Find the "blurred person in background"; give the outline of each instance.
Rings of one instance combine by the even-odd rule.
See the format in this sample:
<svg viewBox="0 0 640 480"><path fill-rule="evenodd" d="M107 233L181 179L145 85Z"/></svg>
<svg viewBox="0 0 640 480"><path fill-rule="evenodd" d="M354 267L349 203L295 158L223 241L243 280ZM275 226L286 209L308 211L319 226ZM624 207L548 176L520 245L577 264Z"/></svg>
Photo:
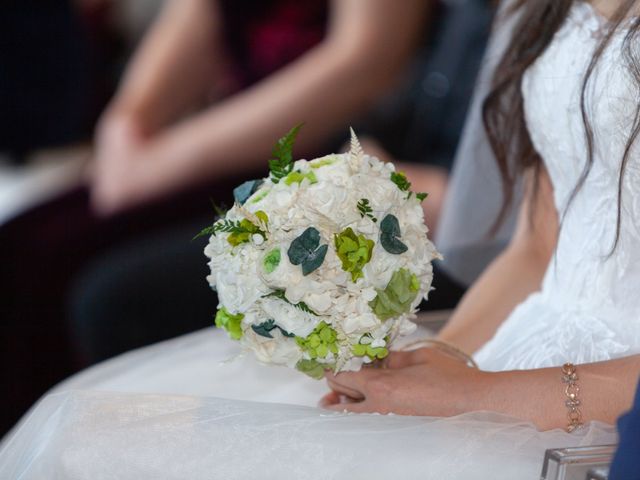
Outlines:
<svg viewBox="0 0 640 480"><path fill-rule="evenodd" d="M270 40L288 51L296 45L281 25L274 31L263 26L248 32L266 40L258 43L241 73L231 77L252 86L193 114L193 110L211 90L212 78L228 79L229 66L220 50L216 63L202 63L216 55L210 22L234 17L212 7L212 1L194 1L169 5L135 57L118 95L104 116L99 129L93 193L94 205L106 214L212 177L223 179L239 172L262 177L273 141L302 119L306 122L294 153L320 151L319 145L342 138L349 123L404 71L403 83L359 123L366 150L388 160L408 160L399 167L407 171L416 189L431 194L424 204L429 228L435 227L447 185L448 174L488 34L492 13L488 1L468 0L431 12L430 35L424 35L423 9L429 3L398 2L350 0L331 3L327 37L294 62L256 84L254 72ZM90 264L76 280L70 303L72 326L76 347L90 364L124 351L210 325L217 301L204 280L207 273L202 241L189 242L193 235L212 220L213 213L176 229L154 234L120 246ZM426 307L432 309L453 308L466 288L438 272L435 281L436 289ZM272 2L270 7L288 7L275 18L294 18L297 29L308 25L300 19L300 3ZM235 33L246 49L252 46L253 36L244 37L240 26L232 21L213 30ZM311 2L307 18L321 18L318 2ZM228 202L231 197L214 190L214 198ZM253 25L251 17L242 19L244 28ZM304 39L315 30L306 26Z"/></svg>
<svg viewBox="0 0 640 480"><path fill-rule="evenodd" d="M389 0L346 0L298 2L289 0L254 1L181 0L169 1L128 68L119 91L101 120L97 131L92 198L97 211L109 213L156 198L203 181L223 177L231 173L249 173L263 166L274 140L293 125L303 121L307 124L297 145L305 152L316 149L340 132L393 84L410 58L423 32L425 14L430 2L407 0L399 3Z"/></svg>

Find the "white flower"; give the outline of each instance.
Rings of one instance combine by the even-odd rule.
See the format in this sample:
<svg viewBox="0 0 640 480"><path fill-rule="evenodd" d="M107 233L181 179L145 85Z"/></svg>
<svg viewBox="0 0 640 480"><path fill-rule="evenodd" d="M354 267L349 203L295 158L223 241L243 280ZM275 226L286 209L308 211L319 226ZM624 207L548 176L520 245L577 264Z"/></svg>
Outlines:
<svg viewBox="0 0 640 480"><path fill-rule="evenodd" d="M334 230L353 222L357 221L360 217L356 208L358 200L352 197L347 186L338 186L328 182L320 182L309 186L304 195L300 197L299 207L312 224L322 223L332 225Z"/></svg>
<svg viewBox="0 0 640 480"><path fill-rule="evenodd" d="M326 312L333 305L332 298L330 292L326 291L323 293L308 293L303 297L305 302L310 308L316 312L321 314Z"/></svg>
<svg viewBox="0 0 640 480"><path fill-rule="evenodd" d="M380 324L380 320L372 313L366 313L358 315L357 314L346 316L342 324L344 332L350 335L358 334L363 335L369 332Z"/></svg>
<svg viewBox="0 0 640 480"><path fill-rule="evenodd" d="M287 366L293 368L302 357L302 353L298 347L294 339L285 337L277 328L269 333L274 337L271 339L258 335L251 329L247 329L243 338L243 344L254 352L257 358L261 362Z"/></svg>

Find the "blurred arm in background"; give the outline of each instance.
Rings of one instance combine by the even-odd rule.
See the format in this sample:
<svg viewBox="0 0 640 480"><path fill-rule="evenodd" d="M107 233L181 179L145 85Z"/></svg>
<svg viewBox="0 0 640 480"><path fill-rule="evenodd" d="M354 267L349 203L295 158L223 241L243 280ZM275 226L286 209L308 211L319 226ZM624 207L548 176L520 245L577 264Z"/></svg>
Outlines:
<svg viewBox="0 0 640 480"><path fill-rule="evenodd" d="M327 34L323 41L286 67L251 87L192 115L184 116L204 102L224 69L224 57L221 38L223 22L218 6L212 0L171 0L131 63L118 94L104 115L98 128L92 194L94 206L102 213L109 213L150 200L202 180L250 170L266 163L273 141L298 122L307 123L297 143L301 152L316 146L342 129L392 85L407 63L422 32L428 7L433 3L422 0L333 0L330 4L330 16Z"/></svg>

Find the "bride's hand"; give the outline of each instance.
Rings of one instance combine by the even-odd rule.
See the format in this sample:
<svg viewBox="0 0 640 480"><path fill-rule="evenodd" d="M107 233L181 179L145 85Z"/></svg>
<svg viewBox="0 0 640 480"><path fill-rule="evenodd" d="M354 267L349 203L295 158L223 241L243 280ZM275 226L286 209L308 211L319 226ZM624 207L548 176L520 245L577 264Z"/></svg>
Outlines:
<svg viewBox="0 0 640 480"><path fill-rule="evenodd" d="M338 411L393 413L408 415L431 416L450 416L473 410L490 409L493 390L492 373L482 371L469 367L460 360L433 348L424 348L407 352L392 352L386 361L385 368L364 368L358 372L346 372L335 375L327 372L326 379L332 391L321 400L321 407Z"/></svg>

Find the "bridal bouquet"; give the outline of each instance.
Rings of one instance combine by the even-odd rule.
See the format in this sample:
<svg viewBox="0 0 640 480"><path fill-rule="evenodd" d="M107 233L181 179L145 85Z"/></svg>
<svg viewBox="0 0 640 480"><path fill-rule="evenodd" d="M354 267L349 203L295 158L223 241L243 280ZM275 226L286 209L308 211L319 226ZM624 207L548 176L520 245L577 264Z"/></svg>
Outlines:
<svg viewBox="0 0 640 480"><path fill-rule="evenodd" d="M293 162L292 147L299 128L295 127L277 143L269 162L270 174L268 178L246 182L234 190L235 205L202 234L211 235L205 250L211 272L207 279L218 294L220 303L214 322L264 362L292 367L319 379L327 368L335 372L359 369L362 365L386 357L395 338L415 331L413 320L418 305L431 289L432 271L431 261L439 256L428 238L421 203L427 194L411 192L407 177L395 170L394 165L364 154L353 132L350 153Z"/></svg>

